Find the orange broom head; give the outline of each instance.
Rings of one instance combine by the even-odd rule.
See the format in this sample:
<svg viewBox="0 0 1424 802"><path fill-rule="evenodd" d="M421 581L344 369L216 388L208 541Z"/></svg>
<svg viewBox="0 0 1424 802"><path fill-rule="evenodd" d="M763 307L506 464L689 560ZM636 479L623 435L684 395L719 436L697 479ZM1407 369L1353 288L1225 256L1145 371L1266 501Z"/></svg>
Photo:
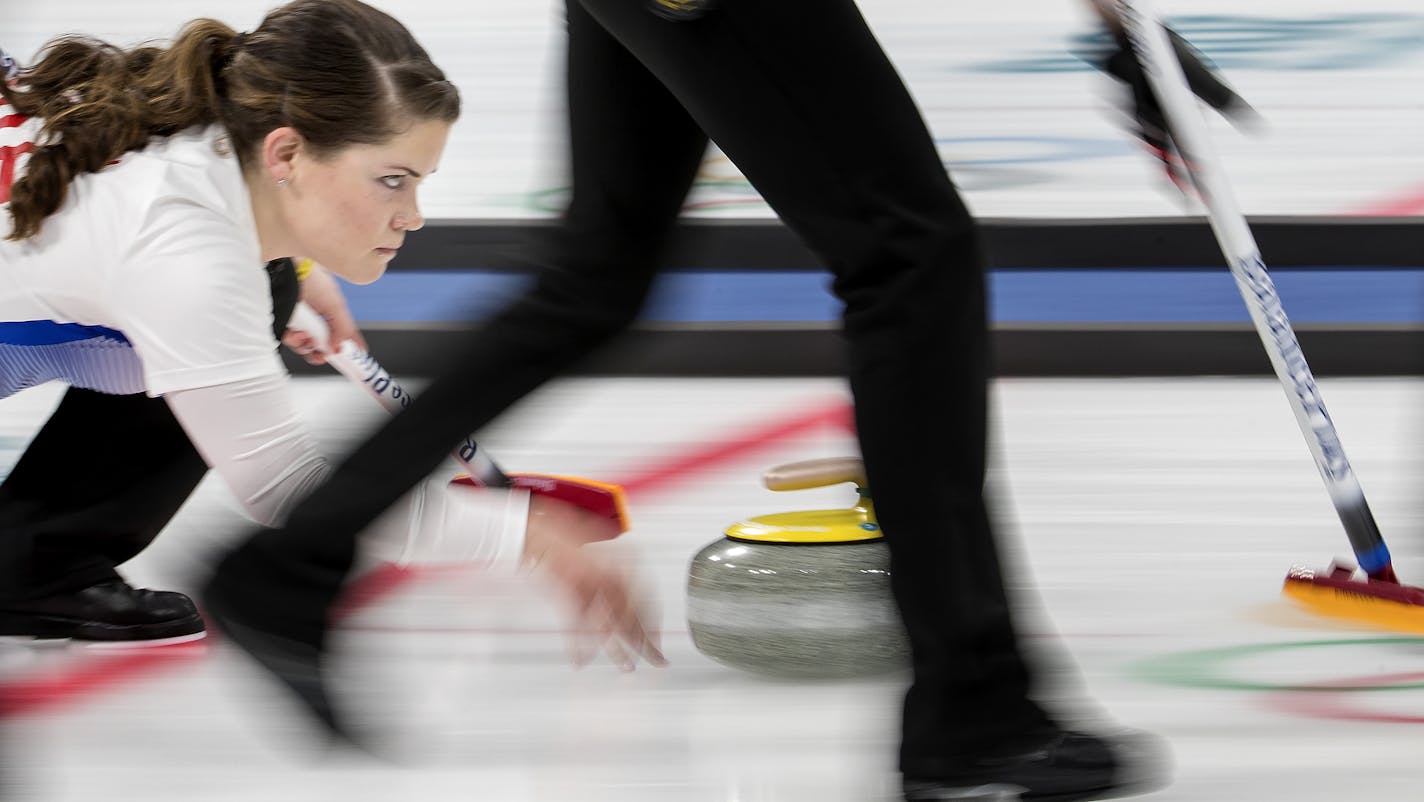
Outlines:
<svg viewBox="0 0 1424 802"><path fill-rule="evenodd" d="M1283 594L1314 613L1390 631L1424 634L1424 589L1383 580L1366 578L1349 568L1333 563L1329 570L1323 572L1301 567L1292 567L1285 580Z"/></svg>

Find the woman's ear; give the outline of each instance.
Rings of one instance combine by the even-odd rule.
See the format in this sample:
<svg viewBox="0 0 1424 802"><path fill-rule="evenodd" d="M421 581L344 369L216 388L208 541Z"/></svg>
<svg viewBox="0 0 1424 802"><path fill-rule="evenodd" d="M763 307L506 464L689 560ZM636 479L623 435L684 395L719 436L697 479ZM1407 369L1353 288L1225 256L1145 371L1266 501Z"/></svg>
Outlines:
<svg viewBox="0 0 1424 802"><path fill-rule="evenodd" d="M270 131L262 141L261 162L265 175L273 182L283 186L292 179L297 155L301 152L304 142L302 136L293 128L286 126Z"/></svg>

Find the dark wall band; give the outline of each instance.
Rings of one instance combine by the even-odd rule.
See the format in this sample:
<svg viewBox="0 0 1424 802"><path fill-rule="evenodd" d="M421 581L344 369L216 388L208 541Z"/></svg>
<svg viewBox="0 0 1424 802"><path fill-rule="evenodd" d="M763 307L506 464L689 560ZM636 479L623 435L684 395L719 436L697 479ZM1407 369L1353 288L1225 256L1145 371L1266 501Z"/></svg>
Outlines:
<svg viewBox="0 0 1424 802"><path fill-rule="evenodd" d="M994 334L997 373L1004 376L1134 376L1269 375L1270 367L1254 329L1244 322L1179 325L1088 323L996 326ZM581 370L584 375L698 376L830 376L843 374L839 334L828 325L699 326L647 325L635 329ZM1222 267L1222 257L1205 221L1197 219L1165 220L983 221L991 265L996 270L1112 268L1133 269ZM1353 267L1424 269L1424 223L1417 218L1253 218L1253 229L1269 268ZM1424 324L1360 321L1295 326L1311 367L1319 376L1424 375ZM693 220L683 223L669 261L671 270L820 270L813 256L776 220ZM527 268L536 243L552 221L433 222L409 241L391 270L518 270ZM452 328L440 324L383 322L365 327L373 351L395 375L418 377L430 372ZM287 354L293 372L307 374L325 371L309 367Z"/></svg>
<svg viewBox="0 0 1424 802"><path fill-rule="evenodd" d="M1222 264L1222 256L1207 224L1203 218L1115 220L981 220L991 268L1116 267L1196 267ZM1251 218L1250 223L1268 267L1302 267L1318 265L1350 265L1424 267L1424 222L1419 218ZM433 221L409 239L391 269L519 269L526 266L534 245L555 223L538 220ZM668 262L673 269L820 269L815 257L777 220L690 220L682 222Z"/></svg>

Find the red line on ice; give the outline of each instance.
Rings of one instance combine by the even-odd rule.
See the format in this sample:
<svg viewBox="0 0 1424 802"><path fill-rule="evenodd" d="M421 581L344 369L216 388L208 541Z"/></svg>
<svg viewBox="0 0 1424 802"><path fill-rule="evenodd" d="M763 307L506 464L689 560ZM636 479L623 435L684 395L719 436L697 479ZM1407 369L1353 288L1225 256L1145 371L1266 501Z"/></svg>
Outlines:
<svg viewBox="0 0 1424 802"><path fill-rule="evenodd" d="M38 675L23 675L0 680L0 719L46 712L158 672L207 653L204 642L110 652L86 649L84 657L67 666ZM712 466L756 453L781 441L824 427L852 428L850 408L846 402L835 402L759 426L736 436L668 457L621 483L630 495L658 491ZM424 576L441 570L413 570L392 566L377 568L353 584L336 615L348 615L398 592Z"/></svg>

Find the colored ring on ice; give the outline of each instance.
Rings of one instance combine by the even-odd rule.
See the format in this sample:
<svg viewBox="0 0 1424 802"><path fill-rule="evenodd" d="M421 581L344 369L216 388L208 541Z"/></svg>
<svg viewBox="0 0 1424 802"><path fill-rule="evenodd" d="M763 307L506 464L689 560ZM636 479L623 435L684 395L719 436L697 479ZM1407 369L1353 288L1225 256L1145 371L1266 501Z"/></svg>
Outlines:
<svg viewBox="0 0 1424 802"><path fill-rule="evenodd" d="M1134 676L1153 683L1198 688L1250 691L1282 691L1328 693L1372 691L1424 690L1424 675L1417 681L1395 681L1379 684L1369 677L1348 685L1328 680L1310 683L1288 683L1261 681L1237 678L1228 671L1230 664L1258 655L1321 648L1378 645L1411 645L1424 647L1424 638L1404 637L1301 641L1253 644L1173 653L1150 658L1139 663L1132 670Z"/></svg>
<svg viewBox="0 0 1424 802"><path fill-rule="evenodd" d="M1405 724L1424 724L1424 715L1383 712L1351 707L1346 700L1346 695L1325 693L1277 693L1266 697L1266 704L1272 709L1291 714L1322 719L1378 723ZM1406 679L1424 679L1424 672L1410 672L1372 677L1358 677L1332 681L1330 690L1349 690L1382 689L1385 683L1397 683Z"/></svg>

